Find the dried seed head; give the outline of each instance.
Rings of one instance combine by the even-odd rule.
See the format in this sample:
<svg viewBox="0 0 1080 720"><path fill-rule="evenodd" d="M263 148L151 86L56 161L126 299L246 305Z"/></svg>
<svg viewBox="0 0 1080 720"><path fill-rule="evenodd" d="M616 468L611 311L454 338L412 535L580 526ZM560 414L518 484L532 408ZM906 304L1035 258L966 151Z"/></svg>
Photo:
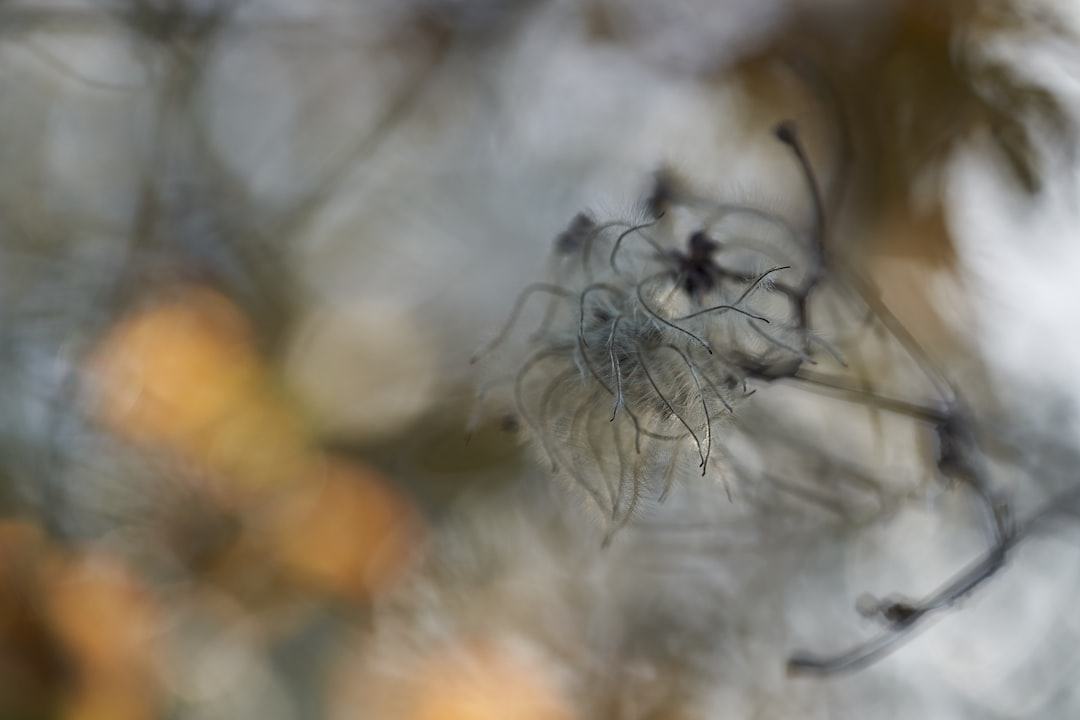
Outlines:
<svg viewBox="0 0 1080 720"><path fill-rule="evenodd" d="M645 495L665 496L678 478L711 473L726 481L721 457L723 425L747 390L746 379L789 374L811 358L813 338L806 327L804 301L816 272L816 245L783 218L760 209L704 200L659 174L655 193L644 205L648 217L602 221L580 212L554 240L553 282L529 286L520 297L505 328L475 360L486 357L513 332L530 297L545 294L548 303L529 341L527 358L518 367L512 382L516 407L552 466L580 486L614 529L626 522ZM696 223L689 232L672 218L675 213Z"/></svg>

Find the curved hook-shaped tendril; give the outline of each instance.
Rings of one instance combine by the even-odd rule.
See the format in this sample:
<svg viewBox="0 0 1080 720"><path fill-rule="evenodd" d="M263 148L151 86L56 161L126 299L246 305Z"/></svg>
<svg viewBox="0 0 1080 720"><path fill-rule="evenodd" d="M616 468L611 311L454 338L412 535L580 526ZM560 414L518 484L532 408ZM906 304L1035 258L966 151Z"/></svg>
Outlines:
<svg viewBox="0 0 1080 720"><path fill-rule="evenodd" d="M495 350L501 343L505 341L510 331L517 320L527 300L537 293L543 292L562 299L571 299L576 295L560 286L548 283L535 283L526 287L518 296L507 320L494 339L470 358L470 364L475 364Z"/></svg>
<svg viewBox="0 0 1080 720"><path fill-rule="evenodd" d="M687 430L694 440L697 447L700 459L700 467L705 467L705 455L701 441L693 429L682 416L673 406L659 387L649 370L644 358L639 348L635 351L638 359L639 365L648 380L654 391L671 414L676 417L679 421Z"/></svg>
<svg viewBox="0 0 1080 720"><path fill-rule="evenodd" d="M705 420L706 434L706 447L701 465L703 477L706 473L708 460L711 454L712 442L712 438L711 417L709 413L707 403L697 371L685 353L674 345L666 344L660 348L668 349L679 355L686 365L694 382L699 397L702 405Z"/></svg>
<svg viewBox="0 0 1080 720"><path fill-rule="evenodd" d="M704 348L710 355L714 352L706 341L694 333L677 325L673 322L662 316L650 306L643 296L643 287L647 284L666 275L666 272L661 272L648 277L637 285L636 292L639 303L646 313L662 324L668 327L686 335Z"/></svg>
<svg viewBox="0 0 1080 720"><path fill-rule="evenodd" d="M617 274L622 274L616 264L616 257L624 239L630 235L657 224L665 216L662 211L654 220L638 225L631 227L619 235L615 242L609 257L609 262L613 271ZM658 255L663 256L666 251L653 240L644 234L639 236L646 241L656 251Z"/></svg>

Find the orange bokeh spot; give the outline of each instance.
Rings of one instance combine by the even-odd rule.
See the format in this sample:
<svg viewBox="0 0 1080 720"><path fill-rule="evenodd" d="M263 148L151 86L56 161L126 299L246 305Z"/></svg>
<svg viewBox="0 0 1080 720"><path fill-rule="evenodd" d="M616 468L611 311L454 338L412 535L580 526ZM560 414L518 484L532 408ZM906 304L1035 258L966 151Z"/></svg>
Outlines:
<svg viewBox="0 0 1080 720"><path fill-rule="evenodd" d="M353 598L364 598L387 587L404 572L421 538L420 520L410 502L393 488L388 480L371 468L339 460L327 459L315 463L305 482L283 497L274 517L270 532L275 554L286 569L300 580L323 590Z"/></svg>
<svg viewBox="0 0 1080 720"><path fill-rule="evenodd" d="M541 720L569 720L572 716L567 703L551 677L543 672L544 666L526 659L503 648L487 644L476 644L456 647L435 656L421 672L417 690L407 720Z"/></svg>
<svg viewBox="0 0 1080 720"><path fill-rule="evenodd" d="M156 717L159 702L156 675L156 650L152 638L159 626L156 605L152 598L121 565L91 551L74 552L52 545L35 526L16 521L0 522L0 716L53 716L67 720L139 719Z"/></svg>
<svg viewBox="0 0 1080 720"><path fill-rule="evenodd" d="M225 297L207 290L193 288L124 317L105 337L94 354L91 365L100 387L101 415L113 429L133 439L185 443L229 414L255 377L257 364L251 343L250 330L242 315Z"/></svg>
<svg viewBox="0 0 1080 720"><path fill-rule="evenodd" d="M99 343L87 366L97 386L95 413L110 430L129 440L167 447L187 461L201 464L241 487L270 487L295 479L306 462L307 437L285 401L276 392L255 349L251 327L237 307L222 295L206 288L184 288L119 320Z"/></svg>

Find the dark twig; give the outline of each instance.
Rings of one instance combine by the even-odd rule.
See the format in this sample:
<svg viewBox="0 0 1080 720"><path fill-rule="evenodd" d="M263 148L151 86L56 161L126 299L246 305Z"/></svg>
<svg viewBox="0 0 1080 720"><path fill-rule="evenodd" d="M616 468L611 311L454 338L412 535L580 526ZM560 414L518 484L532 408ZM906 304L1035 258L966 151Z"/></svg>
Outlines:
<svg viewBox="0 0 1080 720"><path fill-rule="evenodd" d="M841 653L829 656L800 652L793 655L788 662L788 673L793 674L832 675L859 670L879 660L901 643L912 638L915 631L940 612L951 608L994 576L1004 565L1009 551L1058 516L1076 511L1080 498L1080 487L1076 487L1056 497L1019 527L1010 529L994 546L943 586L916 603L893 601L881 607L880 615L890 622L888 629L877 636Z"/></svg>

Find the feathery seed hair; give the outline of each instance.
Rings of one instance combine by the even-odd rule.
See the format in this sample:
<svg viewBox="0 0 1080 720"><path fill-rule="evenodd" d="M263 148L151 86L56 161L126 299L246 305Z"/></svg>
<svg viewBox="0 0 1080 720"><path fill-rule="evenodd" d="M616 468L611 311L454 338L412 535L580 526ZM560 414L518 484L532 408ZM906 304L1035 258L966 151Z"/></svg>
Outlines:
<svg viewBox="0 0 1080 720"><path fill-rule="evenodd" d="M678 479L694 469L727 483L719 433L743 397L751 394L747 378L789 375L808 361L819 347L830 347L809 330L805 300L821 272L820 217L806 234L785 219L754 207L712 202L678 189L665 173L658 173L654 191L633 220L598 220L587 213L579 213L554 240L554 282L531 284L519 297L503 330L472 359L476 362L493 353L515 329L530 298L547 296L547 307L529 341L530 352L511 382L516 408L554 469L581 488L614 531L627 522L647 492L664 499ZM677 236L673 210L695 216L698 225L686 236ZM784 124L776 135L803 157L792 127Z"/></svg>

